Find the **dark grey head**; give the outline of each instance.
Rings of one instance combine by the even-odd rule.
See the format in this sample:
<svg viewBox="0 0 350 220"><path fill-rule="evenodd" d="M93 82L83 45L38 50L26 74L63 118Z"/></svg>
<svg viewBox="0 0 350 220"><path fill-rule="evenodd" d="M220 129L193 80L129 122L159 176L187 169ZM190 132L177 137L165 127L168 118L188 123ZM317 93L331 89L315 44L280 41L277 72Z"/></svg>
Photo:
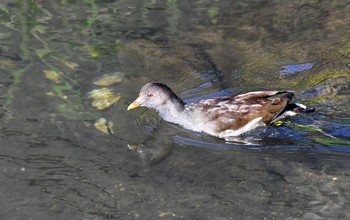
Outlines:
<svg viewBox="0 0 350 220"><path fill-rule="evenodd" d="M132 103L129 105L127 110L130 110L138 107L141 106L153 109L158 109L162 106L166 105L168 103L179 104L183 106L184 104L182 100L178 97L176 95L169 87L161 83L155 82L150 82L143 86L140 91L138 98Z"/></svg>

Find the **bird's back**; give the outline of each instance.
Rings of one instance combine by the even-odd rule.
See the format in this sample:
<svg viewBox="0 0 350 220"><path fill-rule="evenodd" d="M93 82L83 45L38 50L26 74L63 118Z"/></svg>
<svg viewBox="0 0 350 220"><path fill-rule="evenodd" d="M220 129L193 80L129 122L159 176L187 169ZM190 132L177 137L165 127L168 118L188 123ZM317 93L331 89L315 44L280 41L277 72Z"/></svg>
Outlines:
<svg viewBox="0 0 350 220"><path fill-rule="evenodd" d="M276 118L282 112L293 97L294 93L289 91L285 92L273 91L260 91L258 92L252 92L235 96L227 96L203 100L196 103L193 103L186 106L186 113L190 116L191 124L198 128L193 130L200 130L209 134L223 138L232 136L236 136L262 125L266 125Z"/></svg>

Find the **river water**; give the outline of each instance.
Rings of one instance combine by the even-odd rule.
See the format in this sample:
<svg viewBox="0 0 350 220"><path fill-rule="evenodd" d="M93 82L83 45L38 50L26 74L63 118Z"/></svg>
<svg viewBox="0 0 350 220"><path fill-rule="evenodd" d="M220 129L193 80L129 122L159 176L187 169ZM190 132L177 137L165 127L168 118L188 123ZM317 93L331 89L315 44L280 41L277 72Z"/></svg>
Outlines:
<svg viewBox="0 0 350 220"><path fill-rule="evenodd" d="M350 181L350 87L350 4L346 1L240 1L216 0L179 1L137 0L97 1L93 0L27 1L5 1L0 2L0 195L0 219L187 219L191 220L258 219L349 219ZM316 112L306 116L299 116L274 126L259 128L230 142L193 132L162 121L154 112L142 108L132 111L126 111L127 106L135 99L141 86L150 81L157 81L167 84L182 98L188 102L218 95L236 94L257 90L295 90L297 102L316 108ZM104 91L103 103L93 107L92 90ZM105 75L114 77L101 82ZM102 119L103 124L99 127L96 122ZM113 103L106 104L107 97Z"/></svg>

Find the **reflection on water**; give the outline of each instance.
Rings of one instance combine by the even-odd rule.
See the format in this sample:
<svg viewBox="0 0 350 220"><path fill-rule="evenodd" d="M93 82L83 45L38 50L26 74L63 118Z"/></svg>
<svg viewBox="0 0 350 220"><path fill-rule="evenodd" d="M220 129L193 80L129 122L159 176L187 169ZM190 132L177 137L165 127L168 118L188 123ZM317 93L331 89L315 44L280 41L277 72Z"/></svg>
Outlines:
<svg viewBox="0 0 350 220"><path fill-rule="evenodd" d="M304 64L295 64L284 66L282 66L283 71L280 71L280 75L294 74L300 72L311 69L313 66L313 64L311 63L306 63Z"/></svg>
<svg viewBox="0 0 350 220"><path fill-rule="evenodd" d="M0 4L0 163L2 168L0 193L2 197L0 219L230 219L349 219L349 159L350 135L349 104L350 4L346 1L314 2L247 1L118 1L59 1L55 2L37 1L4 2ZM295 118L280 125L259 128L230 142L189 131L162 121L154 112L144 109L129 112L125 109L136 96L142 85L150 81L160 81L168 85L188 103L199 99L263 89L296 90L296 101L317 109L314 114ZM93 107L88 93L95 90L117 94L110 107L99 110ZM104 120L105 126L113 124L113 135L110 128L103 126L105 134L94 127L95 122ZM118 78L105 78L113 73L118 74Z"/></svg>

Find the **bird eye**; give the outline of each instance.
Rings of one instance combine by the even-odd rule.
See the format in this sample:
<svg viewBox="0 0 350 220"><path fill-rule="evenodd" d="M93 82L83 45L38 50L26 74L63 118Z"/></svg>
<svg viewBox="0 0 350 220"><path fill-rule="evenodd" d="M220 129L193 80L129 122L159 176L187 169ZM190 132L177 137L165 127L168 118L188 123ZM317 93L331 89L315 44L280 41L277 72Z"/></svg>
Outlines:
<svg viewBox="0 0 350 220"><path fill-rule="evenodd" d="M154 95L152 93L148 93L147 96L148 97L152 97Z"/></svg>

